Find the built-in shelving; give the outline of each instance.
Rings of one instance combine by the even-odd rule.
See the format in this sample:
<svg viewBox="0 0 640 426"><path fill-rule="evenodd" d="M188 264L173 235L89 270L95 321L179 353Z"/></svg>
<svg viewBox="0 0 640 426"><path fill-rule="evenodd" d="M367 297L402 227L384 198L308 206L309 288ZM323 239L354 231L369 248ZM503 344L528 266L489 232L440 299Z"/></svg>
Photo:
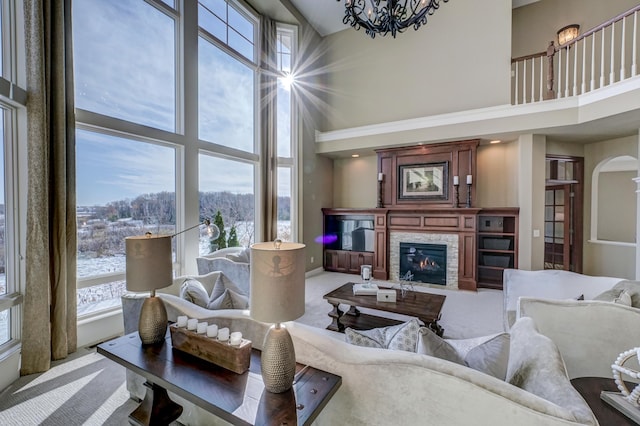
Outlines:
<svg viewBox="0 0 640 426"><path fill-rule="evenodd" d="M502 209L483 209L478 216L478 287L502 289L504 268L517 268L518 262L517 248L518 244L518 208L504 208Z"/></svg>

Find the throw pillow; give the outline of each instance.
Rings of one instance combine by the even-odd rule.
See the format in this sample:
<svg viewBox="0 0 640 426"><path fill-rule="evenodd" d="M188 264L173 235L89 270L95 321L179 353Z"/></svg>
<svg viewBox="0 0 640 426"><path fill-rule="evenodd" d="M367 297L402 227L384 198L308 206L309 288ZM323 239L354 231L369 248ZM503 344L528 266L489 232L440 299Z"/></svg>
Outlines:
<svg viewBox="0 0 640 426"><path fill-rule="evenodd" d="M572 386L566 373L564 362L558 349L551 339L539 333L536 329L531 317L520 317L511 329L510 355L507 370L506 381L511 384L564 408L570 411L578 422L582 424L595 424L593 413L582 397Z"/></svg>
<svg viewBox="0 0 640 426"><path fill-rule="evenodd" d="M630 293L625 289L619 288L617 289L613 288L606 291L595 297L594 300L617 303L627 306L632 306L632 298Z"/></svg>
<svg viewBox="0 0 640 426"><path fill-rule="evenodd" d="M510 337L508 333L502 333L481 344L471 349L467 354L464 359L465 364L469 367L505 381L509 359L510 343Z"/></svg>
<svg viewBox="0 0 640 426"><path fill-rule="evenodd" d="M457 352L454 347L449 344L446 340L440 337L427 327L421 327L419 331L418 341L417 345L416 352L420 354L432 356L459 364L464 365L464 361Z"/></svg>
<svg viewBox="0 0 640 426"><path fill-rule="evenodd" d="M226 255L226 258L235 262L246 263L250 263L250 247L249 249L248 247L243 249L243 250L236 253L233 253Z"/></svg>
<svg viewBox="0 0 640 426"><path fill-rule="evenodd" d="M227 309L247 309L249 305L249 301L248 297L241 294L237 293L230 289L225 289L221 295L215 299L213 299L207 304L207 308L212 310Z"/></svg>
<svg viewBox="0 0 640 426"><path fill-rule="evenodd" d="M209 296L206 290L202 284L198 281L194 279L186 279L182 284L180 288L180 297L190 302L202 307L206 307L209 301Z"/></svg>
<svg viewBox="0 0 640 426"><path fill-rule="evenodd" d="M345 328L345 342L360 346L415 352L420 326L417 319L412 320L398 325L368 330L356 330L349 328Z"/></svg>
<svg viewBox="0 0 640 426"><path fill-rule="evenodd" d="M631 297L632 301L631 306L640 308L640 282L631 280L623 280L614 285L611 289L623 289L627 291Z"/></svg>
<svg viewBox="0 0 640 426"><path fill-rule="evenodd" d="M233 290L236 293L244 295L244 292L236 285L230 280L222 273L220 273L216 280L210 296L210 300L215 300L219 298L224 292L227 289Z"/></svg>

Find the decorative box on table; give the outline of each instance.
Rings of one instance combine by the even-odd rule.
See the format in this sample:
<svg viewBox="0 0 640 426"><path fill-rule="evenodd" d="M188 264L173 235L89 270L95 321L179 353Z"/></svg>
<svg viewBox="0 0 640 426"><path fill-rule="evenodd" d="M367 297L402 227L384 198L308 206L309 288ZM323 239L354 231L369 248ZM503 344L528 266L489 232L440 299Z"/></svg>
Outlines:
<svg viewBox="0 0 640 426"><path fill-rule="evenodd" d="M242 374L249 369L251 354L251 341L243 338L240 345L234 346L230 345L228 341L222 342L215 338L207 337L206 334L200 334L182 327L172 324L169 328L170 330L173 348L174 348L213 363L238 374Z"/></svg>

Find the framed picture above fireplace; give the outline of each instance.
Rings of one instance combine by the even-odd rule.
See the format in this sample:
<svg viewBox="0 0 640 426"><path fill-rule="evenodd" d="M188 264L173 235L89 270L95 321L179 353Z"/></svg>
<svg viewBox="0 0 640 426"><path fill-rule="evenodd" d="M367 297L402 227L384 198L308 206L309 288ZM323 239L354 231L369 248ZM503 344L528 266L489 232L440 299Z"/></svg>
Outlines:
<svg viewBox="0 0 640 426"><path fill-rule="evenodd" d="M401 165L398 166L398 200L448 200L448 162L444 162L438 162L421 164Z"/></svg>

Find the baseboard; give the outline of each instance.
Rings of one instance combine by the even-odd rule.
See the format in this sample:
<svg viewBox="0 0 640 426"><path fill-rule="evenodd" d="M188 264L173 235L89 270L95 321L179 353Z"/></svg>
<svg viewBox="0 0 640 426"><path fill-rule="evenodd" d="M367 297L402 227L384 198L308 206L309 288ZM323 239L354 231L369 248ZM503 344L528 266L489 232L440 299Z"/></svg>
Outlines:
<svg viewBox="0 0 640 426"><path fill-rule="evenodd" d="M305 278L307 278L321 274L323 271L324 273L324 268L322 267L318 267L305 273Z"/></svg>

